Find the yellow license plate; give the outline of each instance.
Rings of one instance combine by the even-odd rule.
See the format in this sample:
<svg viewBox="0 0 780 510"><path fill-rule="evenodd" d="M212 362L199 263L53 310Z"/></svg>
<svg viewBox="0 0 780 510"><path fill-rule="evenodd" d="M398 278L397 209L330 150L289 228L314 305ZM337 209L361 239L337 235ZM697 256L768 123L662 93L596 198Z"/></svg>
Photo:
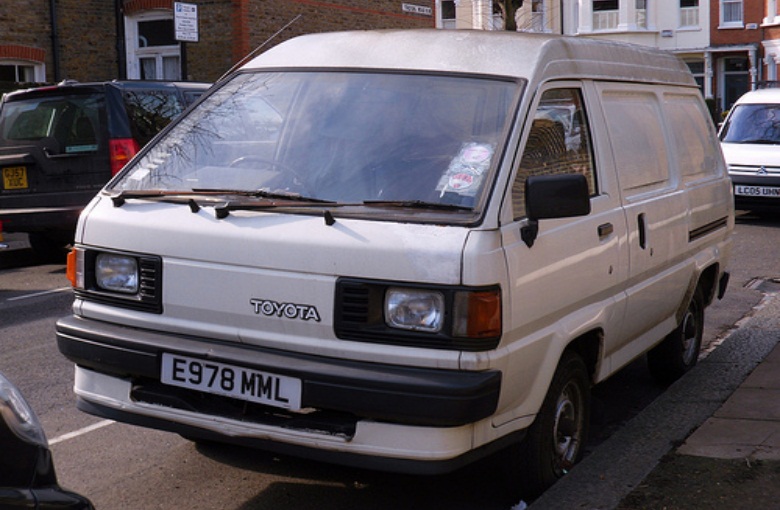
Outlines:
<svg viewBox="0 0 780 510"><path fill-rule="evenodd" d="M26 167L22 166L18 166L16 167L7 167L2 169L3 183L4 189L8 190L19 189L28 189L28 184Z"/></svg>

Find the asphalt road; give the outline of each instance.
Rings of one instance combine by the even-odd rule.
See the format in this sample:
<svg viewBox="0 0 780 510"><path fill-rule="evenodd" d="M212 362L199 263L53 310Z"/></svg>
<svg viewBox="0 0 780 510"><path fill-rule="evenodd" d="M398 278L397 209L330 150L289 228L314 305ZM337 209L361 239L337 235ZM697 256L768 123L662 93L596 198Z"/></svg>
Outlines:
<svg viewBox="0 0 780 510"><path fill-rule="evenodd" d="M285 510L370 508L377 510L398 508L506 509L510 506L500 495L496 463L484 462L444 477L413 477L350 469L277 456L242 448L195 444L173 434L134 427L86 415L75 408L72 389L73 366L58 353L54 339L54 321L70 312L71 296L62 264L41 264L14 238L10 238L13 250L0 251L0 370L20 387L40 417L49 438L62 485L90 497L99 509L266 509ZM776 257L771 255L780 241L780 225L748 217L739 219L735 236L731 285L725 299L706 311L705 353L714 352L743 316L749 315L767 291L774 291L780 271ZM598 449L665 390L652 382L641 359L594 390L594 437L588 447L588 456L597 456Z"/></svg>

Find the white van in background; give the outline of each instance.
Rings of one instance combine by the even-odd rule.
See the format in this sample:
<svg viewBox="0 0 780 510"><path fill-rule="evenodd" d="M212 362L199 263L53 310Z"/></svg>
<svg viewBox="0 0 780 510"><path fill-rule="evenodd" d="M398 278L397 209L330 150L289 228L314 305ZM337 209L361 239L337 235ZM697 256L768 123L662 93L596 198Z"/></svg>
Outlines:
<svg viewBox="0 0 780 510"><path fill-rule="evenodd" d="M740 97L731 109L722 126L719 134L722 149L734 187L735 201L736 208L758 212L775 213L780 210L780 89L762 89L746 93Z"/></svg>
<svg viewBox="0 0 780 510"><path fill-rule="evenodd" d="M58 349L76 364L75 389L80 409L99 416L178 433L190 438L224 441L333 462L410 473L441 473L501 450L513 488L531 498L565 474L581 456L588 432L591 388L646 352L651 372L665 383L679 377L697 362L706 306L725 292L733 217L732 191L714 129L700 93L685 64L666 52L609 42L535 34L418 30L317 34L286 41L246 64L146 148L94 199L81 218L68 268L75 290L74 314L57 322Z"/></svg>

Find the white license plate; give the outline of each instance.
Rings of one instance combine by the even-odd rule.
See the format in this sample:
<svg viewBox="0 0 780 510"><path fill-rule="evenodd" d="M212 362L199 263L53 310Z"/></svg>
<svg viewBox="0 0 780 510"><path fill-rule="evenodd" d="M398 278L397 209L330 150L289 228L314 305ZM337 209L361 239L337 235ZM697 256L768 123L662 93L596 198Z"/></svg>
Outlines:
<svg viewBox="0 0 780 510"><path fill-rule="evenodd" d="M281 408L299 410L301 405L302 381L296 378L258 371L242 367L166 353L162 357L161 381L166 384L213 394L221 395Z"/></svg>
<svg viewBox="0 0 780 510"><path fill-rule="evenodd" d="M735 195L744 196L761 197L780 198L780 188L776 187L738 185L735 188Z"/></svg>

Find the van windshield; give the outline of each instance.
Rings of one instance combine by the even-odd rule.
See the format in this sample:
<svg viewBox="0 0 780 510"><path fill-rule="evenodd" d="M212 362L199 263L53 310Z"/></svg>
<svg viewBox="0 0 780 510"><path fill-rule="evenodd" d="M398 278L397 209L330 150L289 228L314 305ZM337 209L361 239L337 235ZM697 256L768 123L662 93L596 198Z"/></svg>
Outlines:
<svg viewBox="0 0 780 510"><path fill-rule="evenodd" d="M757 144L780 144L780 104L742 104L736 105L728 121L724 126L721 135L721 141L728 143Z"/></svg>
<svg viewBox="0 0 780 510"><path fill-rule="evenodd" d="M459 76L345 72L256 72L237 74L179 122L110 186L115 191L207 191L224 190L286 194L342 204L373 203L363 213L376 214L378 203L452 204L452 211L477 210L484 199L521 91L519 82Z"/></svg>

